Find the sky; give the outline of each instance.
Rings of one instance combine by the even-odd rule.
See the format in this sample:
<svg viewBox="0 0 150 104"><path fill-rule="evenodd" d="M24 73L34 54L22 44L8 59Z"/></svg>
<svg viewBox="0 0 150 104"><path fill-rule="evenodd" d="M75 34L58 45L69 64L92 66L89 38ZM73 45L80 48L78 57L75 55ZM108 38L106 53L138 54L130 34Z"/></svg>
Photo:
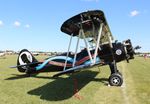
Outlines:
<svg viewBox="0 0 150 104"><path fill-rule="evenodd" d="M0 50L8 50L6 49L18 51L22 49L28 49L32 51L57 51L61 52L67 51L69 40L69 36L61 32L60 28L64 21L75 15L85 11L92 10L102 10L105 14L108 23L110 28L113 35L116 40L121 41L128 39L131 39L133 46L139 45L143 48L139 51L146 52L150 52L150 8L149 3L150 5L150 0L0 0ZM72 46L74 48L74 42Z"/></svg>

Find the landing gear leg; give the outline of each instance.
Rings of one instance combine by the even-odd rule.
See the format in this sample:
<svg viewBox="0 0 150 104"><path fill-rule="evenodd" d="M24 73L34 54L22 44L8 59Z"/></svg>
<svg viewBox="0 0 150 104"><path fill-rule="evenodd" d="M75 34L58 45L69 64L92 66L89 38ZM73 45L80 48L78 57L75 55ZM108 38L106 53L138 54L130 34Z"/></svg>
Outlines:
<svg viewBox="0 0 150 104"><path fill-rule="evenodd" d="M112 86L121 86L123 82L122 74L118 71L120 70L117 70L117 66L115 62L113 62L109 64L110 70L111 70L111 74L109 78L109 84Z"/></svg>
<svg viewBox="0 0 150 104"><path fill-rule="evenodd" d="M115 62L111 62L109 65L111 72L111 74L116 73L118 72L117 67Z"/></svg>

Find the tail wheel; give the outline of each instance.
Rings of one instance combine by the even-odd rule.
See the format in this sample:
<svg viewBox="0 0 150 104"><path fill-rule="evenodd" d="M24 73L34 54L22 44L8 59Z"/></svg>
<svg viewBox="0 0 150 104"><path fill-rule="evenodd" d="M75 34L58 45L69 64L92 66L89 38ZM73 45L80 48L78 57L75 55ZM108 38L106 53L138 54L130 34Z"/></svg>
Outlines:
<svg viewBox="0 0 150 104"><path fill-rule="evenodd" d="M109 78L109 84L112 86L121 86L123 83L123 79L121 75L117 73L113 73L115 74L111 74L111 76Z"/></svg>

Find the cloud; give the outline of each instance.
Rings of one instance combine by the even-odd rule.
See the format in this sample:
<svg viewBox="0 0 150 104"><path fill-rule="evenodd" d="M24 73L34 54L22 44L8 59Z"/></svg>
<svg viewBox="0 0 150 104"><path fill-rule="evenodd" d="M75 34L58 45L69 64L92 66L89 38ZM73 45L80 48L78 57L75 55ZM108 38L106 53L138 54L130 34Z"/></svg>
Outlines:
<svg viewBox="0 0 150 104"><path fill-rule="evenodd" d="M25 28L30 28L30 26L31 25L27 24L26 23Z"/></svg>
<svg viewBox="0 0 150 104"><path fill-rule="evenodd" d="M0 20L0 26L3 26L3 21Z"/></svg>
<svg viewBox="0 0 150 104"><path fill-rule="evenodd" d="M18 21L15 21L14 24L15 27L20 27L21 25L22 24Z"/></svg>
<svg viewBox="0 0 150 104"><path fill-rule="evenodd" d="M133 17L139 15L140 12L136 10L130 12L130 16Z"/></svg>

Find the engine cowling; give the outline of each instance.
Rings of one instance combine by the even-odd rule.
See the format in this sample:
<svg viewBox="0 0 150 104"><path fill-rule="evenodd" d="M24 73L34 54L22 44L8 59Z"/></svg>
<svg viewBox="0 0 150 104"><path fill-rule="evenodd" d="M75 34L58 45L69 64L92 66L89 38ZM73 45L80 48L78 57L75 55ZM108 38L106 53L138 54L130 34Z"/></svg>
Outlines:
<svg viewBox="0 0 150 104"><path fill-rule="evenodd" d="M134 57L134 52L135 54L134 49L133 47L130 39L126 40L121 43L122 42L116 42L112 43L113 47L112 50L109 44L104 44L99 47L101 47L101 51L100 49L99 52L98 51L100 59L103 59L106 63L114 61L113 60L114 58L116 62L119 62L123 60L127 60L128 63L129 61L129 59L133 59Z"/></svg>

